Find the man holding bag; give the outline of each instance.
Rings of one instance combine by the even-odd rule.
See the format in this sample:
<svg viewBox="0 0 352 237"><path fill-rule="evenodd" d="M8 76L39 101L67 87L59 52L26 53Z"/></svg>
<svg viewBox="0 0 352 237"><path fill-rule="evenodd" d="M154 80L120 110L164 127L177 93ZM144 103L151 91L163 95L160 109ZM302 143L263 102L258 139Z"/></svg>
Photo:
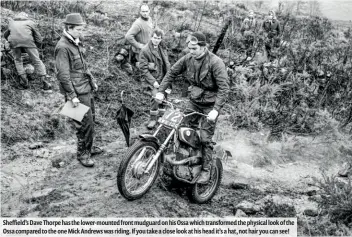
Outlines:
<svg viewBox="0 0 352 237"><path fill-rule="evenodd" d="M206 46L206 38L204 34L200 32L196 32L190 35L188 46L190 52L175 63L166 75L160 85L156 98L159 101L164 99L164 92L175 78L180 74L185 73L185 77L188 81L190 85L189 89L190 97L186 112L198 111L197 112L208 114L208 118L201 121L200 135L202 144L202 152L203 162L201 174L197 181L199 183L207 183L210 178L213 149L212 137L213 137L218 115L220 111L227 99L229 91L229 80L224 62L217 56L209 51ZM197 128L202 116L196 115L190 117L189 123L192 128Z"/></svg>

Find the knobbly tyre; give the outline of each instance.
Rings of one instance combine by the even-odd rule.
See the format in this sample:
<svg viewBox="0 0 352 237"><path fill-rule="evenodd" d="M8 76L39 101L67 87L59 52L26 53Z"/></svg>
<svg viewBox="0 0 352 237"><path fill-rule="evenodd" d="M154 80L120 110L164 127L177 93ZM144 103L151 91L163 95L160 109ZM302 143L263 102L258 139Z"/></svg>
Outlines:
<svg viewBox="0 0 352 237"><path fill-rule="evenodd" d="M138 140L129 148L119 167L117 177L117 183L118 189L122 196L128 200L133 200L138 199L148 192L154 183L158 175L166 176L175 181L185 184L189 198L193 202L201 204L207 202L213 198L219 188L223 174L223 166L220 158L213 156L211 172L211 178L207 184L198 184L197 180L201 172L202 164L200 136L198 131L188 127L183 122L185 118L197 114L207 117L207 115L196 112L185 114L174 107L172 103L164 100L163 102L168 108L165 113L159 120L159 124L153 135L149 134L144 134L140 135ZM158 133L165 127L167 132L165 140L161 141L157 138Z"/></svg>

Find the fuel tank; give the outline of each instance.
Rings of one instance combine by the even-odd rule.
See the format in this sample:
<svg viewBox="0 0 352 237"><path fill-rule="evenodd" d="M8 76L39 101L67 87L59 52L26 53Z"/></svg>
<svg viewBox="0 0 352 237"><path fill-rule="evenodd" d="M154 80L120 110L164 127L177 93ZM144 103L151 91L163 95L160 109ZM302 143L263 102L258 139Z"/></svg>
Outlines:
<svg viewBox="0 0 352 237"><path fill-rule="evenodd" d="M179 140L194 148L199 148L200 142L200 138L198 134L194 129L186 127L180 127L178 131L179 135Z"/></svg>

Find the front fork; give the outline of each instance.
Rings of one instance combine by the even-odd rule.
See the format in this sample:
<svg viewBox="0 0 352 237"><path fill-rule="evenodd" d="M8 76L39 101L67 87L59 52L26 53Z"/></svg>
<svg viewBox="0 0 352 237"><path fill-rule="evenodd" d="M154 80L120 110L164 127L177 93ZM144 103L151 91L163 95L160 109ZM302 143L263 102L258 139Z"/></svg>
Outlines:
<svg viewBox="0 0 352 237"><path fill-rule="evenodd" d="M148 162L146 167L147 167L144 172L145 173L149 173L150 170L153 166L160 156L164 151L167 147L168 143L175 133L176 129L172 129L172 130L168 136L165 140L163 144L161 144L157 152ZM154 133L153 136L156 136L157 134L160 130L162 126L161 124ZM146 151L142 151L142 155L144 152Z"/></svg>

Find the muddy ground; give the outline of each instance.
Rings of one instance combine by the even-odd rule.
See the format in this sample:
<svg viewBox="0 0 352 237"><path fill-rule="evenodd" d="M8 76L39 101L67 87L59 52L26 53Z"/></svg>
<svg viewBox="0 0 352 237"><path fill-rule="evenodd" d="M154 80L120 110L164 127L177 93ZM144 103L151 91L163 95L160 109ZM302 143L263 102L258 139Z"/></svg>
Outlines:
<svg viewBox="0 0 352 237"><path fill-rule="evenodd" d="M131 202L124 199L117 190L116 181L117 168L124 154L127 150L123 136L119 130L101 133L99 145L105 149L104 153L95 157L96 165L92 168L84 168L75 158L75 138L73 134L69 140L59 140L43 143L43 147L36 149L29 149L32 143L18 143L14 146L3 150L1 169L1 209L2 217L204 217L247 216L297 216L306 220L314 217L319 210L314 198L317 190L315 178L321 179L321 169L330 174L336 173L340 165L339 161L333 161L328 158L329 147L315 139L316 146L307 138L301 139L299 143L293 141L265 143L265 133L250 133L246 131L236 131L220 134L221 128L214 137L223 139L217 142L224 148L231 151L233 157L224 162L224 177L219 191L210 203L201 205L190 203L186 195L178 189L165 189L158 179L154 186L142 199ZM274 213L267 208L269 198L280 206L284 203L290 205L282 212ZM297 154L292 154L292 146L301 146L300 150L296 149ZM132 133L145 130L141 127L132 129ZM305 213L309 208L314 214ZM310 149L303 145L310 143Z"/></svg>

